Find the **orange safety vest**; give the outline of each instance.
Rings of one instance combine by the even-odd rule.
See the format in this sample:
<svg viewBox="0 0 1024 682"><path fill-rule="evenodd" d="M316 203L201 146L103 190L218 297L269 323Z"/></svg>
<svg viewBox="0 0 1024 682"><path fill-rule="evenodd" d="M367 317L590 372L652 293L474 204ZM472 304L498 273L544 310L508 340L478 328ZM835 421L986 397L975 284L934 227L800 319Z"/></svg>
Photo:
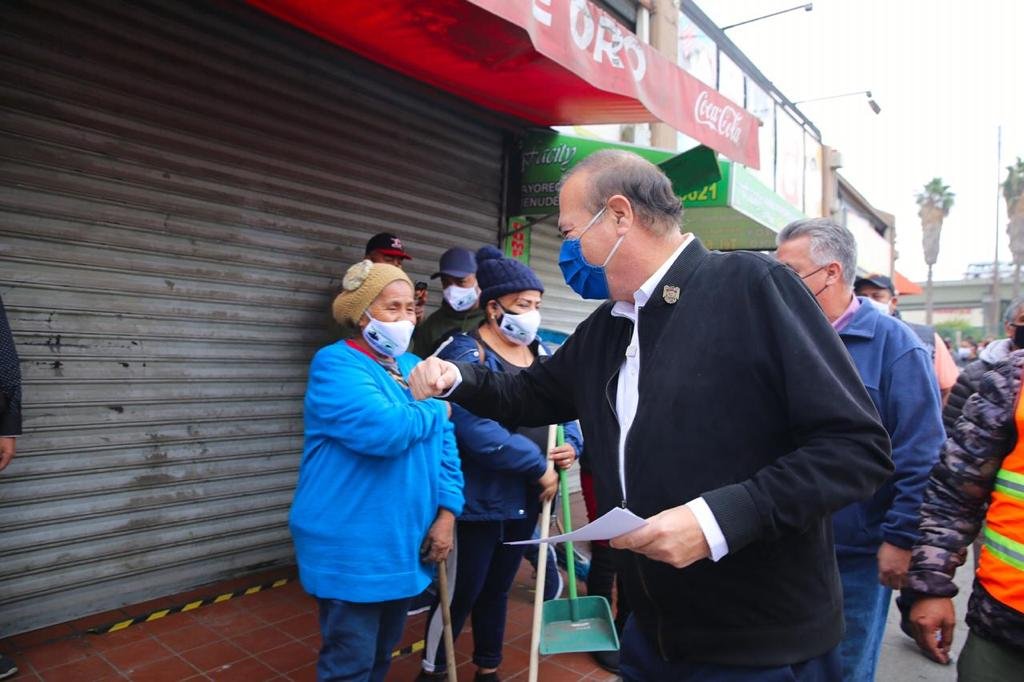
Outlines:
<svg viewBox="0 0 1024 682"><path fill-rule="evenodd" d="M1018 436L1015 448L1003 461L997 476L987 512L984 533L984 543L981 551L977 576L986 591L1001 603L1024 614L1024 402L1018 394L1015 412L1015 425Z"/></svg>

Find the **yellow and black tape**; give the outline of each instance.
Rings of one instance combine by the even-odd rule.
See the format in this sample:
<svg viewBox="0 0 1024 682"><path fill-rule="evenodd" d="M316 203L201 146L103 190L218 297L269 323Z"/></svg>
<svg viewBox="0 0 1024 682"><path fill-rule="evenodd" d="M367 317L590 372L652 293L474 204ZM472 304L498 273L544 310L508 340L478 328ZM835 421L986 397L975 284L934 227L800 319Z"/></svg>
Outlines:
<svg viewBox="0 0 1024 682"><path fill-rule="evenodd" d="M391 658L397 658L421 651L425 648L425 640L419 640L406 647L397 649L391 653Z"/></svg>
<svg viewBox="0 0 1024 682"><path fill-rule="evenodd" d="M262 584L215 596L164 609L160 609L144 615L87 630L88 634L105 634L123 630L133 625L158 620L172 614L191 611L206 606L227 601L233 598L257 593L262 591L281 587L289 582L289 578L282 578L269 583Z"/></svg>
<svg viewBox="0 0 1024 682"><path fill-rule="evenodd" d="M137 617L120 621L102 626L90 628L86 633L93 634L105 634L120 631L137 624L155 621L172 614L192 611L202 607L227 601L234 598L257 593L262 591L282 587L290 581L287 577L267 583L187 603L164 609L160 609ZM399 648L392 652L391 658L397 658L424 650L425 640L419 640L405 647Z"/></svg>

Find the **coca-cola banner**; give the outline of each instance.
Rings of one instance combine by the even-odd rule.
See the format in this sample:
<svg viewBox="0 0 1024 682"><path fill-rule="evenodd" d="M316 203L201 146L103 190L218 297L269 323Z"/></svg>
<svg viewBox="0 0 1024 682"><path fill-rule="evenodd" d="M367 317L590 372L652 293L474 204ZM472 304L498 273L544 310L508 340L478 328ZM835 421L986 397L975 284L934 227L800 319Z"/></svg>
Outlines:
<svg viewBox="0 0 1024 682"><path fill-rule="evenodd" d="M752 167L759 166L757 121L752 115L651 48L587 0L432 0L421 2L399 0L247 0L268 13L397 72L488 109L541 125L633 123L661 120L725 156Z"/></svg>
<svg viewBox="0 0 1024 682"><path fill-rule="evenodd" d="M753 168L759 168L757 119L742 108L670 61L616 22L612 17L586 0L468 0L525 29L538 52L602 90L637 99L657 118L728 157Z"/></svg>

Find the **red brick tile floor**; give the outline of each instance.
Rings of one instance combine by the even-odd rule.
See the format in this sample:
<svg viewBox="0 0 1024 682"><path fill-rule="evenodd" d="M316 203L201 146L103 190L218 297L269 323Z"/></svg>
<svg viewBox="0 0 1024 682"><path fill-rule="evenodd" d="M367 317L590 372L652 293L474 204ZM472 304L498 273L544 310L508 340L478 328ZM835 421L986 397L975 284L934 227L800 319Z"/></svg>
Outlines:
<svg viewBox="0 0 1024 682"><path fill-rule="evenodd" d="M314 601L302 591L292 568L253 575L0 640L0 651L14 658L21 670L13 679L86 682L127 679L148 682L171 682L213 680L252 682L275 680L314 681L319 635ZM527 680L533 600L533 569L524 561L511 593L501 674L503 680ZM290 579L284 586L238 597L183 613L178 613L108 634L86 634L90 627L107 625L162 609L268 582L283 577ZM542 682L609 681L618 679L595 665L588 654L564 654L542 658L539 677ZM475 668L471 662L472 636L469 623L456 642L459 682L472 680ZM389 682L412 682L419 669L420 653L396 657L387 678ZM409 618L399 647L407 647L422 639L426 613Z"/></svg>

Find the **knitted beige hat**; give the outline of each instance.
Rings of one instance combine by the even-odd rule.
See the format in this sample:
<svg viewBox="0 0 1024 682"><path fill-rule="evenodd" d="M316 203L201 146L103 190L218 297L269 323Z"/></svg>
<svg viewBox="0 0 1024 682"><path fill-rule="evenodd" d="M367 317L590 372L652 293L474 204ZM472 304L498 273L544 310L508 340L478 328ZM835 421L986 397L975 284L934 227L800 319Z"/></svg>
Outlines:
<svg viewBox="0 0 1024 682"><path fill-rule="evenodd" d="M348 269L343 279L342 290L335 298L332 305L332 315L339 324L357 324L363 314L386 286L395 281L406 281L413 288L412 282L403 270L392 265L381 263L374 263L369 260L363 260Z"/></svg>

